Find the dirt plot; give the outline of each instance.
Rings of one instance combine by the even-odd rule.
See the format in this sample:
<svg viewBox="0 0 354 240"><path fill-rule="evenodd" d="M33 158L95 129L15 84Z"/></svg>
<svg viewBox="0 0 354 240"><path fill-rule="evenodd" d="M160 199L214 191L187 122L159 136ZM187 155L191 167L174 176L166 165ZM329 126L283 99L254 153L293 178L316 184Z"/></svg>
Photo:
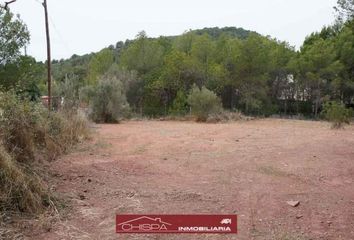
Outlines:
<svg viewBox="0 0 354 240"><path fill-rule="evenodd" d="M132 121L116 125L97 125L96 133L92 141L83 145L75 152L55 162L52 167L57 191L71 200L73 207L67 219L58 223L48 233L37 233L30 238L37 239L337 239L354 239L354 125L342 130L331 130L327 123L306 121L275 120L270 119L222 124L203 124L188 122ZM115 213L154 214L239 214L239 235L115 235ZM300 206L292 207L286 203L291 200L300 202Z"/></svg>

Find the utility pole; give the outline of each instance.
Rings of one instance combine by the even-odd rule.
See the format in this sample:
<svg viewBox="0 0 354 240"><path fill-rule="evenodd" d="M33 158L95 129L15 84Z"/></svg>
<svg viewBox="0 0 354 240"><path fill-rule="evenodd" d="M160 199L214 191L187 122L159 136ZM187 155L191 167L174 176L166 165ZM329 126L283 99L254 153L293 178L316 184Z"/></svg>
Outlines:
<svg viewBox="0 0 354 240"><path fill-rule="evenodd" d="M51 48L50 41L49 28L48 13L47 4L47 0L43 0L43 2L42 4L44 8L45 14L45 26L46 30L47 50L47 75L48 95L48 108L50 112L51 110L52 102L51 83ZM18 0L11 0L7 2L6 1L4 6L2 6L0 4L0 8L2 8L6 10L8 10L8 6L13 3L17 1ZM27 50L25 46L25 55L27 55Z"/></svg>
<svg viewBox="0 0 354 240"><path fill-rule="evenodd" d="M52 102L51 83L51 48L50 43L49 26L48 17L47 0L44 0L43 5L45 13L45 24L46 32L47 50L47 77L48 95L48 108L50 112L51 110Z"/></svg>

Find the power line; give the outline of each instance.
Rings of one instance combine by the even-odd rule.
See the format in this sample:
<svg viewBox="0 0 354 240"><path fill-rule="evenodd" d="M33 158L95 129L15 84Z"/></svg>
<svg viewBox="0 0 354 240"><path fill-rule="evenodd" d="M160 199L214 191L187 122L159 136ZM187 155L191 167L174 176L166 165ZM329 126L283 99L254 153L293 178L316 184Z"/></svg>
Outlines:
<svg viewBox="0 0 354 240"><path fill-rule="evenodd" d="M63 36L60 32L56 26L56 23L55 25L53 18L52 20L51 16L49 16L49 21L51 25L60 39L60 40L63 44L69 54L73 51L72 50L63 37Z"/></svg>
<svg viewBox="0 0 354 240"><path fill-rule="evenodd" d="M68 53L71 54L73 52L71 48L67 42L63 37L63 36L60 32L58 28L57 28L55 23L52 17L51 16L47 16L49 17L49 21L52 27L55 31L57 35L60 39L60 40ZM33 0L36 2L42 6L43 6L43 3L38 0Z"/></svg>

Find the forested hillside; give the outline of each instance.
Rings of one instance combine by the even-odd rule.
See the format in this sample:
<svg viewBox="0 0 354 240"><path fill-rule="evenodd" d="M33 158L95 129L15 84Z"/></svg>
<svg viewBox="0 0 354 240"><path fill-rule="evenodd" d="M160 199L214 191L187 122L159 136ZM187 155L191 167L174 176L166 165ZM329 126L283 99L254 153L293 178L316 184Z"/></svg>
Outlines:
<svg viewBox="0 0 354 240"><path fill-rule="evenodd" d="M54 61L54 78L57 82L70 81L77 89L77 95L80 87L95 86L103 75L107 78L115 77L125 82L125 92L129 105L133 110L150 116L165 115L171 113L183 114L188 110L187 96L194 83L200 87L204 86L221 97L224 108L241 110L247 114L300 114L317 117L323 102L330 100L339 100L348 105L353 104L354 83L353 77L354 35L351 21L343 25L324 27L320 32L312 33L305 41L300 51L296 51L287 43L244 30L235 28L212 28L187 32L180 36L172 37L149 38L144 31L139 33L134 41L119 42L97 53L81 56L73 56L68 60Z"/></svg>
<svg viewBox="0 0 354 240"><path fill-rule="evenodd" d="M246 114L268 116L273 114L298 115L317 118L325 102L338 101L348 106L353 106L354 90L354 22L349 14L341 4L337 5L339 20L331 26L325 26L321 31L312 33L306 39L298 52L286 42L236 27L214 28L206 28L199 30L190 30L179 36L151 38L143 31L139 33L134 40L120 41L96 53L91 53L83 56L73 55L70 59L53 61L54 92L56 96L63 96L69 101L86 105L90 104L100 84L107 81L118 82L115 87L119 90L119 105L123 105L126 111L150 116L173 115L182 115L188 112L190 107L187 97L193 86L204 87L213 92L220 98L225 109L241 111ZM41 94L46 95L44 64L35 62L34 58L23 56L16 61L3 64L0 69L1 85L6 89L21 85L20 90L35 99Z"/></svg>

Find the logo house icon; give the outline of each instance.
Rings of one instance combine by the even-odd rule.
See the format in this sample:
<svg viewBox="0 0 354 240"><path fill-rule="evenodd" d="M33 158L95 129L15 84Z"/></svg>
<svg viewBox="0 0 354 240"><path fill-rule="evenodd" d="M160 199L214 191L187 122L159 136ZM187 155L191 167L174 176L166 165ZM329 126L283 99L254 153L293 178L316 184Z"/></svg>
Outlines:
<svg viewBox="0 0 354 240"><path fill-rule="evenodd" d="M172 224L162 221L161 218L153 218L145 216L143 216L127 221L123 222L117 225L121 230L126 232L135 231L147 232L152 231L168 231L168 226L171 226Z"/></svg>

